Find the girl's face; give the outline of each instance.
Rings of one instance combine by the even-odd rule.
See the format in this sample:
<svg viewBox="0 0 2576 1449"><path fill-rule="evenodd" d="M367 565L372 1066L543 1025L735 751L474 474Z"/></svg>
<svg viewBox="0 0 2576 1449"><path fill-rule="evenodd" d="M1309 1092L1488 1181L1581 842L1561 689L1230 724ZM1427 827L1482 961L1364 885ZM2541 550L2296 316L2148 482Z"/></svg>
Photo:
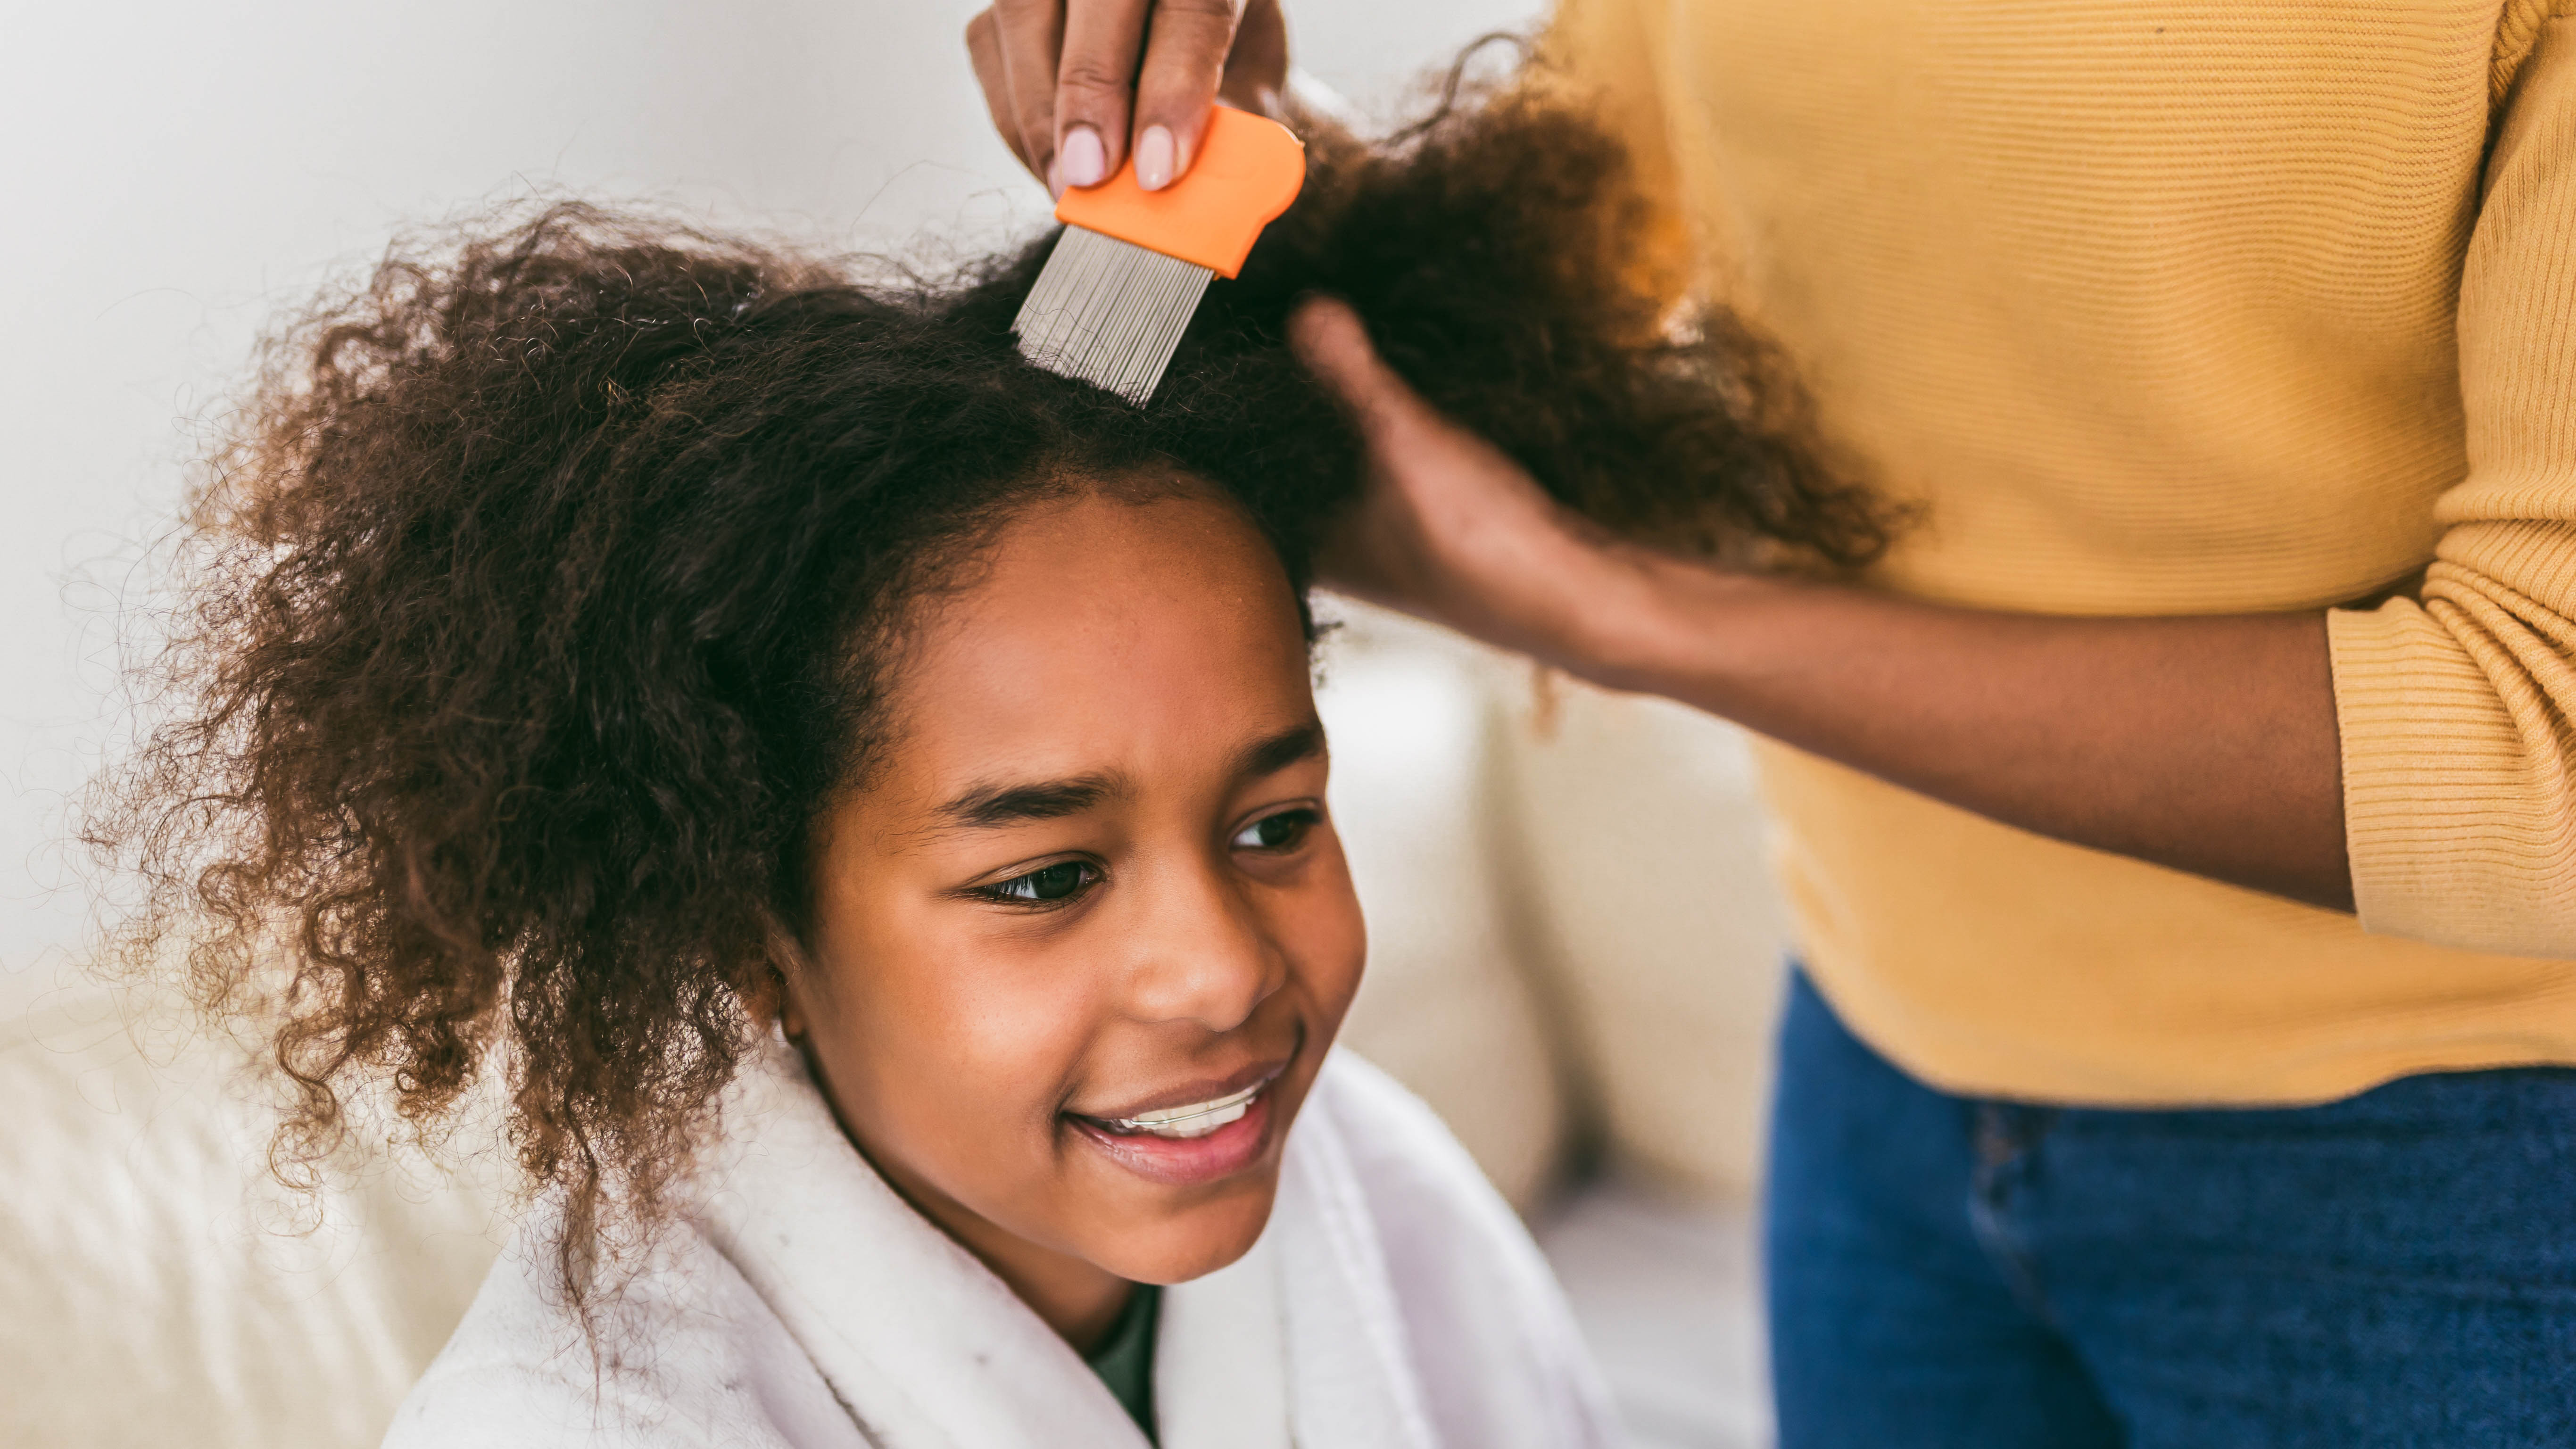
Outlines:
<svg viewBox="0 0 2576 1449"><path fill-rule="evenodd" d="M1190 492L1139 503L1093 494L1039 505L1010 526L966 589L939 597L903 657L889 704L892 727L864 787L829 812L819 836L810 978L791 983L788 1017L855 1142L909 1200L988 1263L1058 1329L1079 1340L1115 1314L1128 1281L1171 1283L1221 1268L1250 1248L1271 1211L1283 1141L1358 983L1365 949L1361 916L1324 802L1327 764L1296 601L1272 550L1226 503Z"/></svg>

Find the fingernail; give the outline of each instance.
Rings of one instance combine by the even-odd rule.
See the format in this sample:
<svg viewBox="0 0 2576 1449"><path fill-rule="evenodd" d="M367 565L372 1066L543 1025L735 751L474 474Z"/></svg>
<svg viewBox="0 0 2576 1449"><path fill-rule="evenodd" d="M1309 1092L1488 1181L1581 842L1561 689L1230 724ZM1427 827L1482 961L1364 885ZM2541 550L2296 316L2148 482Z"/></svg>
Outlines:
<svg viewBox="0 0 2576 1449"><path fill-rule="evenodd" d="M1175 139L1167 128L1158 125L1147 128L1138 140L1135 161L1138 184L1145 190L1158 190L1169 184L1173 177L1176 155Z"/></svg>
<svg viewBox="0 0 2576 1449"><path fill-rule="evenodd" d="M1062 161L1060 157L1050 160L1046 169L1045 183L1052 199L1060 200L1065 187L1062 178Z"/></svg>
<svg viewBox="0 0 2576 1449"><path fill-rule="evenodd" d="M1075 187L1091 187L1106 179L1105 149L1098 133L1090 126L1078 125L1066 131L1059 155L1060 176L1064 185Z"/></svg>

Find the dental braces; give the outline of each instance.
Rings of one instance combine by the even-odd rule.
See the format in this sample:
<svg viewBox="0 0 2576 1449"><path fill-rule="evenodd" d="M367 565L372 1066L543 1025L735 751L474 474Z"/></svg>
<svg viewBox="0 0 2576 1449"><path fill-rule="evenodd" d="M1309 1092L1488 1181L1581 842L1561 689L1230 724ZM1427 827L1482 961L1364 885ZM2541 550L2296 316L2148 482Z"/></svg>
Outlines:
<svg viewBox="0 0 2576 1449"><path fill-rule="evenodd" d="M1109 1125L1123 1132L1168 1131L1177 1128L1204 1126L1211 1129L1231 1123L1244 1115L1250 1103L1269 1083L1262 1082L1210 1102L1167 1111L1151 1112L1128 1118L1109 1119Z"/></svg>

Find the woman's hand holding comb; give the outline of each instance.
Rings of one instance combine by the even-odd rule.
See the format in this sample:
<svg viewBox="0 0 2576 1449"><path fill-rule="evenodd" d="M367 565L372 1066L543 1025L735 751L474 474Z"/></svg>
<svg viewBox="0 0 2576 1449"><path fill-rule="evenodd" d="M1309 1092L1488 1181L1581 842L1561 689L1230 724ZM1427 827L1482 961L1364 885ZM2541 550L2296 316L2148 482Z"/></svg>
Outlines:
<svg viewBox="0 0 2576 1449"><path fill-rule="evenodd" d="M1157 191L1187 172L1203 135L1209 108L1217 99L1259 114L1273 114L1287 75L1287 38L1279 0L996 0L967 27L968 49L996 128L1015 154L1056 193L1108 180L1132 154L1140 186Z"/></svg>

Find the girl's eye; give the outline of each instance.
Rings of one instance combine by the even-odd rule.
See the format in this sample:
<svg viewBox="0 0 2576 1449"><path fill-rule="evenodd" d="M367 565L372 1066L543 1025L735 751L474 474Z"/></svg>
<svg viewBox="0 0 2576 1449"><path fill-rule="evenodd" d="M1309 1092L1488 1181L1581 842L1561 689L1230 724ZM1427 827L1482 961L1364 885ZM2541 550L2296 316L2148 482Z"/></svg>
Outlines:
<svg viewBox="0 0 2576 1449"><path fill-rule="evenodd" d="M1095 881L1098 874L1094 867L1080 861L1067 861L1046 866L985 888L983 893L992 899L1021 903L1057 903L1070 898Z"/></svg>
<svg viewBox="0 0 2576 1449"><path fill-rule="evenodd" d="M1270 851L1275 852L1290 849L1299 844L1319 820L1319 812L1310 808L1297 808L1268 815L1245 826L1230 842L1232 848Z"/></svg>

